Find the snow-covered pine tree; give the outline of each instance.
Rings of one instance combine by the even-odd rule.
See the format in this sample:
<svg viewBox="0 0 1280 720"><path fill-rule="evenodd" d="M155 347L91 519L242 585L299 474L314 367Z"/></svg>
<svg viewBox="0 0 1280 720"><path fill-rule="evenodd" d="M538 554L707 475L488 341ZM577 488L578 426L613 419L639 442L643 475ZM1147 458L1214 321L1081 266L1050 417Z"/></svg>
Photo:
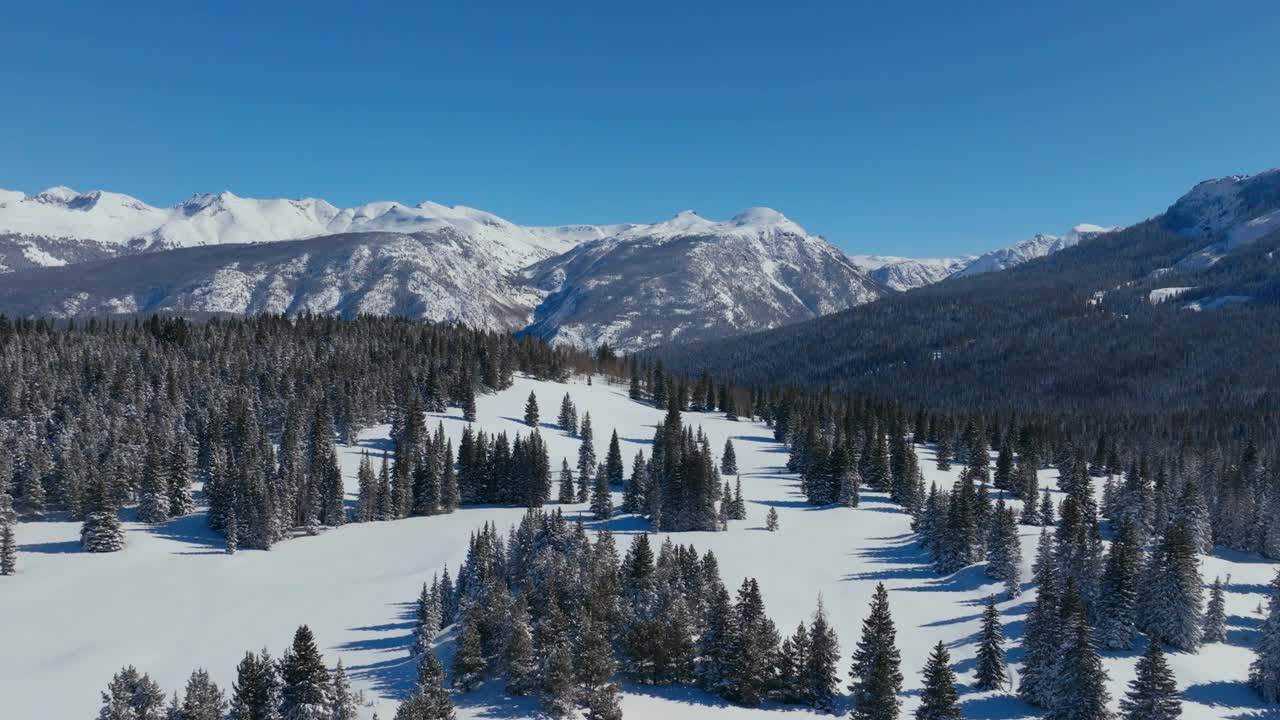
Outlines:
<svg viewBox="0 0 1280 720"><path fill-rule="evenodd" d="M358 484L358 490L355 517L356 522L368 522L377 519L378 488L377 479L372 468L367 452L362 455L357 474Z"/></svg>
<svg viewBox="0 0 1280 720"><path fill-rule="evenodd" d="M1043 491L1040 504L1040 517L1039 524L1043 526L1053 526L1055 523L1055 507L1049 490L1046 486Z"/></svg>
<svg viewBox="0 0 1280 720"><path fill-rule="evenodd" d="M1006 507L1002 496L996 503L993 520L990 525L989 534L986 573L991 578L1004 581L1006 591L1011 598L1021 594L1021 577L1022 555L1017 521L1012 508Z"/></svg>
<svg viewBox="0 0 1280 720"><path fill-rule="evenodd" d="M1117 650L1132 648L1138 634L1136 611L1138 574L1142 559L1142 550L1136 546L1132 525L1124 517L1117 522L1113 541L1109 549L1101 581L1097 610L1097 637L1101 646L1108 649Z"/></svg>
<svg viewBox="0 0 1280 720"><path fill-rule="evenodd" d="M1261 639L1255 650L1256 656L1250 666L1249 683L1265 702L1272 703L1280 702L1280 572L1277 572L1271 583L1266 615L1261 630Z"/></svg>
<svg viewBox="0 0 1280 720"><path fill-rule="evenodd" d="M744 579L737 597L735 608L736 641L729 670L728 697L741 704L751 706L759 704L774 685L780 641L776 628L766 613L758 584L753 578Z"/></svg>
<svg viewBox="0 0 1280 720"><path fill-rule="evenodd" d="M15 574L17 562L15 535L13 527L14 523L7 519L0 518L0 576L10 576Z"/></svg>
<svg viewBox="0 0 1280 720"><path fill-rule="evenodd" d="M523 695L535 690L537 682L537 666L535 662L527 601L524 593L520 593L513 605L509 633L505 650L505 668L508 691L516 695Z"/></svg>
<svg viewBox="0 0 1280 720"><path fill-rule="evenodd" d="M234 684L229 713L229 720L280 720L279 708L281 687L277 664L265 649L259 655L248 651L237 667L237 678Z"/></svg>
<svg viewBox="0 0 1280 720"><path fill-rule="evenodd" d="M576 422L572 422L576 419L576 415L572 401L568 393L566 393L563 398L557 418L557 423L562 430L571 436L577 434Z"/></svg>
<svg viewBox="0 0 1280 720"><path fill-rule="evenodd" d="M1042 707L1048 707L1052 698L1052 685L1062 637L1058 617L1059 594L1057 572L1052 545L1052 539L1046 528L1042 528L1034 567L1035 579L1038 585L1036 600L1028 614L1022 639L1023 659L1018 695L1028 703Z"/></svg>
<svg viewBox="0 0 1280 720"><path fill-rule="evenodd" d="M225 518L224 537L224 549L226 554L232 555L237 552L239 545L239 522L234 507L232 507L227 510Z"/></svg>
<svg viewBox="0 0 1280 720"><path fill-rule="evenodd" d="M192 497L192 461L189 435L184 431L179 431L175 436L173 443L169 446L168 471L169 517L180 517L194 512L195 506Z"/></svg>
<svg viewBox="0 0 1280 720"><path fill-rule="evenodd" d="M708 691L723 695L729 692L733 654L737 636L737 626L731 598L727 590L717 577L710 588L705 613L705 627L698 641L698 659L696 669L698 684Z"/></svg>
<svg viewBox="0 0 1280 720"><path fill-rule="evenodd" d="M609 489L607 471L602 468L595 475L591 497L591 509L595 520L607 520L612 517L613 509L612 495Z"/></svg>
<svg viewBox="0 0 1280 720"><path fill-rule="evenodd" d="M477 406L476 389L473 382L469 381L464 383L464 393L462 405L464 422L471 423L476 422L477 416Z"/></svg>
<svg viewBox="0 0 1280 720"><path fill-rule="evenodd" d="M624 513L642 514L646 506L645 495L647 487L647 473L643 451L637 451L633 464L632 471L624 488L622 509Z"/></svg>
<svg viewBox="0 0 1280 720"><path fill-rule="evenodd" d="M962 717L956 689L954 672L950 666L950 656L944 644L940 640L930 654L923 670L924 681L920 705L916 708L915 715L916 720L958 720Z"/></svg>
<svg viewBox="0 0 1280 720"><path fill-rule="evenodd" d="M444 686L444 669L433 650L429 650L420 656L415 686L409 697L397 709L395 720L453 720L455 715L450 693Z"/></svg>
<svg viewBox="0 0 1280 720"><path fill-rule="evenodd" d="M280 662L281 692L280 713L282 720L327 720L331 703L332 690L329 675L309 627L302 624L296 631L291 646L283 655Z"/></svg>
<svg viewBox="0 0 1280 720"><path fill-rule="evenodd" d="M779 654L777 670L777 682L782 700L789 703L807 703L806 690L802 685L800 674L805 664L809 650L809 642L808 630L802 620L793 635L783 641Z"/></svg>
<svg viewBox="0 0 1280 720"><path fill-rule="evenodd" d="M139 673L134 666L130 665L123 668L114 675L106 691L102 693L102 706L99 713L99 720L161 720L164 715L165 695L158 684L146 674Z"/></svg>
<svg viewBox="0 0 1280 720"><path fill-rule="evenodd" d="M838 693L838 666L840 659L840 654L838 638L834 629L828 622L822 597L819 595L818 602L809 631L809 649L799 673L803 695L810 704L823 711L828 712L832 710L835 698Z"/></svg>
<svg viewBox="0 0 1280 720"><path fill-rule="evenodd" d="M568 464L567 459L562 458L562 465L559 476L559 490L557 499L560 504L571 504L576 502L576 489L574 483L573 473Z"/></svg>
<svg viewBox="0 0 1280 720"><path fill-rule="evenodd" d="M765 529L771 532L775 531L779 529L779 519L777 511L775 507L770 507L770 508L766 516L766 522Z"/></svg>
<svg viewBox="0 0 1280 720"><path fill-rule="evenodd" d="M994 595L988 601L983 613L979 645L976 655L976 686L982 690L1003 690L1008 682L1007 664L1003 628L995 602Z"/></svg>
<svg viewBox="0 0 1280 720"><path fill-rule="evenodd" d="M1181 697L1172 671L1168 665L1159 641L1152 640L1136 665L1136 676L1129 684L1129 689L1120 702L1120 717L1124 720L1177 720L1181 714Z"/></svg>
<svg viewBox="0 0 1280 720"><path fill-rule="evenodd" d="M1199 645L1203 618L1203 582L1200 575L1198 554L1186 530L1177 523L1168 528L1162 540L1152 554L1143 572L1139 605L1140 626L1149 636L1168 646L1192 651Z"/></svg>
<svg viewBox="0 0 1280 720"><path fill-rule="evenodd" d="M580 442L578 458L578 502L587 502L589 496L596 464L596 456L593 441L593 432L590 413L586 412L583 416L580 429Z"/></svg>
<svg viewBox="0 0 1280 720"><path fill-rule="evenodd" d="M902 681L900 653L896 646L896 632L890 610L887 591L882 583L878 583L870 605L870 612L863 622L861 639L854 650L849 689L853 697L852 717L856 720L896 720L900 704L898 694L901 690Z"/></svg>
<svg viewBox="0 0 1280 720"><path fill-rule="evenodd" d="M110 500L105 477L100 476L97 480L91 484L89 491L86 495L86 513L81 532L81 546L84 551L97 553L119 551L124 547L125 539L114 503Z"/></svg>
<svg viewBox="0 0 1280 720"><path fill-rule="evenodd" d="M1084 607L1073 587L1069 586L1063 600L1063 608L1070 608L1064 618L1063 638L1056 664L1056 672L1052 680L1047 706L1049 711L1047 717L1051 720L1108 720L1113 716L1108 707L1110 697L1107 689L1108 675L1094 644Z"/></svg>
<svg viewBox="0 0 1280 720"><path fill-rule="evenodd" d="M605 468L609 487L621 487L623 483L625 470L621 453L617 431L614 430L606 453Z"/></svg>
<svg viewBox="0 0 1280 720"><path fill-rule="evenodd" d="M720 470L723 475L734 475L738 474L738 469L735 450L731 438L726 438L721 460L721 466Z"/></svg>
<svg viewBox="0 0 1280 720"><path fill-rule="evenodd" d="M138 519L145 523L160 523L169 519L169 508L170 504L168 479L165 475L167 461L167 457L158 437L152 436L149 440L143 462L139 491Z"/></svg>
<svg viewBox="0 0 1280 720"><path fill-rule="evenodd" d="M339 660L331 675L331 685L332 689L328 720L358 720L358 699L353 691L343 663ZM219 718L212 718L209 720L219 720Z"/></svg>
<svg viewBox="0 0 1280 720"><path fill-rule="evenodd" d="M524 424L532 428L536 428L539 423L539 409L535 393L531 391L527 400L524 412Z"/></svg>
<svg viewBox="0 0 1280 720"><path fill-rule="evenodd" d="M212 680L206 670L198 669L191 674L186 684L180 711L180 720L223 720L227 705L224 694ZM351 718L344 718L341 720L354 720Z"/></svg>
<svg viewBox="0 0 1280 720"><path fill-rule="evenodd" d="M745 500L742 491L741 478L737 475L734 492L729 515L731 520L746 520L746 511Z"/></svg>
<svg viewBox="0 0 1280 720"><path fill-rule="evenodd" d="M479 614L468 610L464 614L453 660L452 679L453 685L464 692L469 692L479 685L486 667L486 661L483 653L479 623Z"/></svg>
<svg viewBox="0 0 1280 720"><path fill-rule="evenodd" d="M1207 605L1203 623L1201 641L1205 643L1224 642L1226 638L1225 627L1225 592L1221 578L1216 577L1211 587L1209 600Z"/></svg>

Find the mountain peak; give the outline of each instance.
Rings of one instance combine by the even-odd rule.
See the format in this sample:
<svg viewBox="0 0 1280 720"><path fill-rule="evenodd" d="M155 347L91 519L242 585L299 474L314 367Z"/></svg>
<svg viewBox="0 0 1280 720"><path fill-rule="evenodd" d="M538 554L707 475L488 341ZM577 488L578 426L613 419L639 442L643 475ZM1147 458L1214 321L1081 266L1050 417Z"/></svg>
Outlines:
<svg viewBox="0 0 1280 720"><path fill-rule="evenodd" d="M39 202L49 204L64 204L69 202L79 196L79 193L75 190L66 186L59 185L48 188L34 196L33 199Z"/></svg>

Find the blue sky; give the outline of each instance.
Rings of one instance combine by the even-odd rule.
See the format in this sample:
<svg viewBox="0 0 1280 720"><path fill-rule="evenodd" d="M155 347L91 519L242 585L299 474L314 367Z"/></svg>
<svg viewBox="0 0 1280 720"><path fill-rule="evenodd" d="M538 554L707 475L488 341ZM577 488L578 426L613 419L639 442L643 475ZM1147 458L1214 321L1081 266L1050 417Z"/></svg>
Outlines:
<svg viewBox="0 0 1280 720"><path fill-rule="evenodd" d="M931 255L979 251L1083 221L1121 225L1157 213L1199 179L1280 166L1280 54L1275 51L1280 2L1057 3L560 2L516 3L296 4L297 10L246 3L12 2L0 23L0 56L6 68L0 99L0 186L32 192L54 184L117 190L166 206L197 192L228 190L247 196L319 196L344 206L383 198L471 205L523 223L654 221L689 207L708 217L728 217L747 206L770 205L849 251Z"/></svg>

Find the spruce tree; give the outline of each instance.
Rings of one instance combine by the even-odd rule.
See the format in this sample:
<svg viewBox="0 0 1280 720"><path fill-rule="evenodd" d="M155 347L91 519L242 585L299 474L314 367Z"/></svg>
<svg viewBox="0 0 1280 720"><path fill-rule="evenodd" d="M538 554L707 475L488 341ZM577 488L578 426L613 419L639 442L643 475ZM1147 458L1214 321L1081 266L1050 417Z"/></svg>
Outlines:
<svg viewBox="0 0 1280 720"><path fill-rule="evenodd" d="M479 685L486 667L486 663L482 648L478 612L467 611L463 620L462 630L458 637L452 668L454 686L465 692L469 692Z"/></svg>
<svg viewBox="0 0 1280 720"><path fill-rule="evenodd" d="M803 695L810 704L823 711L831 712L838 690L838 666L840 659L839 642L835 631L828 621L821 595L809 630L809 649L799 673Z"/></svg>
<svg viewBox="0 0 1280 720"><path fill-rule="evenodd" d="M577 472L579 485L577 502L587 502L589 497L596 463L596 458L593 441L593 431L591 423L590 412L583 415L580 431L580 441Z"/></svg>
<svg viewBox="0 0 1280 720"><path fill-rule="evenodd" d="M591 509L595 520L607 520L611 518L613 513L613 503L606 472L596 472L591 498Z"/></svg>
<svg viewBox="0 0 1280 720"><path fill-rule="evenodd" d="M734 475L738 474L738 469L734 447L730 438L726 438L725 444L721 460L721 466L720 470L723 475Z"/></svg>
<svg viewBox="0 0 1280 720"><path fill-rule="evenodd" d="M141 674L132 666L126 666L114 675L106 691L101 694L103 704L99 713L99 720L162 720L164 713L165 696L159 685L146 674Z"/></svg>
<svg viewBox="0 0 1280 720"><path fill-rule="evenodd" d="M1063 638L1048 700L1048 717L1052 720L1108 720L1113 716L1108 708L1110 697L1107 689L1108 675L1094 645L1084 608L1073 588L1069 587L1063 603L1073 608L1066 617Z"/></svg>
<svg viewBox="0 0 1280 720"><path fill-rule="evenodd" d="M186 684L184 698L181 705L180 714L181 720L223 720L227 705L224 694L211 679L207 671L199 669L192 673ZM349 718L335 718L332 720L353 720Z"/></svg>
<svg viewBox="0 0 1280 720"><path fill-rule="evenodd" d="M280 662L281 690L280 712L282 720L323 720L327 718L331 701L331 689L329 675L310 629L305 624L297 629L291 646L282 657Z"/></svg>
<svg viewBox="0 0 1280 720"><path fill-rule="evenodd" d="M572 402L568 393L566 393L563 398L557 419L557 423L563 431L570 435L574 435L577 431L576 424L576 413Z"/></svg>
<svg viewBox="0 0 1280 720"><path fill-rule="evenodd" d="M429 649L420 656L415 686L409 697L397 709L395 720L452 720L456 717L449 692L444 686L444 668L432 650Z"/></svg>
<svg viewBox="0 0 1280 720"><path fill-rule="evenodd" d="M632 471L624 488L622 510L625 513L641 514L646 507L645 496L647 485L647 473L643 451L637 451L633 464Z"/></svg>
<svg viewBox="0 0 1280 720"><path fill-rule="evenodd" d="M1265 702L1272 703L1280 702L1280 572L1277 572L1271 583L1266 615L1261 630L1261 639L1255 650L1256 657L1250 665L1249 683Z"/></svg>
<svg viewBox="0 0 1280 720"><path fill-rule="evenodd" d="M531 391L527 400L524 413L524 424L532 428L538 427L539 421L539 409L535 393Z"/></svg>
<svg viewBox="0 0 1280 720"><path fill-rule="evenodd" d="M779 529L779 519L777 511L775 507L770 507L766 517L766 522L765 529L771 532L775 531Z"/></svg>
<svg viewBox="0 0 1280 720"><path fill-rule="evenodd" d="M1017 597L1021 592L1021 571L1022 563L1021 544L1017 522L1012 508L1006 507L1001 497L995 506L995 514L989 533L986 574L994 579L1003 581L1009 597Z"/></svg>
<svg viewBox="0 0 1280 720"><path fill-rule="evenodd" d="M920 705L916 708L915 717L919 720L960 720L961 714L955 682L954 672L950 666L950 656L944 644L940 641L936 645L930 655L923 670L924 684Z"/></svg>
<svg viewBox="0 0 1280 720"><path fill-rule="evenodd" d="M559 491L557 499L560 504L573 504L576 500L576 492L573 475L566 459L562 458L562 466L559 477Z"/></svg>
<svg viewBox="0 0 1280 720"><path fill-rule="evenodd" d="M1048 707L1051 702L1055 668L1059 655L1062 638L1058 614L1060 595L1051 537L1046 529L1042 528L1034 570L1038 586L1036 600L1027 616L1022 640L1023 658L1022 669L1018 690L1019 697L1033 705Z"/></svg>
<svg viewBox="0 0 1280 720"><path fill-rule="evenodd" d="M230 720L280 720L279 708L281 687L276 663L265 649L259 654L247 653L237 667L237 678L233 686L229 716Z"/></svg>
<svg viewBox="0 0 1280 720"><path fill-rule="evenodd" d="M226 554L232 555L237 552L239 544L239 523L234 508L229 508L226 514L225 520L224 537L224 549Z"/></svg>
<svg viewBox="0 0 1280 720"><path fill-rule="evenodd" d="M1199 558L1187 532L1180 524L1170 526L1149 560L1141 582L1140 625L1147 634L1166 645L1185 650L1194 650L1200 641L1202 619L1203 582L1199 573Z"/></svg>
<svg viewBox="0 0 1280 720"><path fill-rule="evenodd" d="M100 476L91 486L86 498L86 513L81 532L81 546L84 551L96 553L120 551L124 546L125 540L114 502L110 499L105 478Z"/></svg>
<svg viewBox="0 0 1280 720"><path fill-rule="evenodd" d="M1181 701L1174 676L1167 663L1160 642L1152 640L1146 651L1136 664L1136 677L1131 681L1125 697L1120 700L1120 717L1124 720L1177 720L1181 714Z"/></svg>
<svg viewBox="0 0 1280 720"><path fill-rule="evenodd" d="M536 686L536 664L534 658L530 621L525 595L522 592L515 602L510 621L510 629L506 647L505 664L508 691L516 695L524 695L534 690Z"/></svg>
<svg viewBox="0 0 1280 720"><path fill-rule="evenodd" d="M16 551L15 536L12 522L6 519L0 519L0 576L10 576L16 573Z"/></svg>
<svg viewBox="0 0 1280 720"><path fill-rule="evenodd" d="M1220 578L1215 578L1213 585L1211 586L1210 597L1204 618L1202 635L1201 639L1203 643L1224 642L1226 638L1225 625L1225 594L1223 585Z"/></svg>
<svg viewBox="0 0 1280 720"><path fill-rule="evenodd" d="M1008 678L1003 629L995 603L994 597L990 597L983 612L980 642L976 655L976 686L982 690L1001 690L1005 688Z"/></svg>
<svg viewBox="0 0 1280 720"><path fill-rule="evenodd" d="M1120 519L1108 553L1100 585L1100 595L1097 608L1097 631L1099 644L1106 649L1119 650L1132 648L1138 634L1136 611L1139 567L1142 555L1141 549L1136 546L1131 524L1125 519Z"/></svg>
<svg viewBox="0 0 1280 720"><path fill-rule="evenodd" d="M890 611L887 591L882 583L878 583L870 605L869 615L863 620L862 635L853 655L850 690L853 697L852 717L858 720L896 720L900 705L899 693L903 682L900 653L896 646L896 632Z"/></svg>

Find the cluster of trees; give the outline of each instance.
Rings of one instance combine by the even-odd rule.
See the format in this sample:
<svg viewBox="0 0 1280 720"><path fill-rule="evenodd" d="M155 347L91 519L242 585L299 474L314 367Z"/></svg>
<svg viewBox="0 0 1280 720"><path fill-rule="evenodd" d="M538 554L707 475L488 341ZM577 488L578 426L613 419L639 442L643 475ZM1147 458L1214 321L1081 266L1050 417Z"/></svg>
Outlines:
<svg viewBox="0 0 1280 720"><path fill-rule="evenodd" d="M192 673L182 693L174 692L167 703L164 691L150 676L129 665L117 672L103 693L99 720L356 720L363 699L360 693L354 692L341 661L331 670L326 667L311 630L304 625L298 628L291 644L277 661L267 650L247 653L236 669L237 676L229 697L211 678L207 670L197 669ZM443 684L445 673L433 654L420 661L417 687L395 716L400 720L449 720L454 717L450 697Z"/></svg>
<svg viewBox="0 0 1280 720"><path fill-rule="evenodd" d="M396 452L385 499L369 488L357 519L449 511L455 503L447 493L452 450L440 447L422 425L422 411L457 406L474 419L476 393L508 387L515 371L556 380L591 357L506 335L399 319L365 317L348 321L304 315L292 318L268 315L244 319L214 319L198 324L175 318L65 322L0 319L0 445L0 487L7 489L17 518L37 521L53 513L83 521L83 549L110 552L124 546L117 512L135 503L142 522L161 522L193 511L192 484L203 481L211 527L227 536L229 546L267 548L284 537L346 522L334 442L351 441L362 427L387 421L396 425Z"/></svg>
<svg viewBox="0 0 1280 720"><path fill-rule="evenodd" d="M453 584L447 575L425 586L417 604L416 647L427 648L437 633L451 622L460 626L451 677L455 687L469 692L490 677L503 677L510 693L538 695L550 715L565 718L581 706L596 718L619 718L617 673L647 684L695 684L737 703L752 705L771 699L828 708L837 694L838 642L820 603L811 623L803 624L784 642L766 612L758 584L749 578L732 596L721 579L715 555L666 541L655 555L647 535L639 533L621 558L612 535L603 531L592 540L581 523L569 523L560 512L531 511L505 537L490 525L471 537L467 558Z"/></svg>

